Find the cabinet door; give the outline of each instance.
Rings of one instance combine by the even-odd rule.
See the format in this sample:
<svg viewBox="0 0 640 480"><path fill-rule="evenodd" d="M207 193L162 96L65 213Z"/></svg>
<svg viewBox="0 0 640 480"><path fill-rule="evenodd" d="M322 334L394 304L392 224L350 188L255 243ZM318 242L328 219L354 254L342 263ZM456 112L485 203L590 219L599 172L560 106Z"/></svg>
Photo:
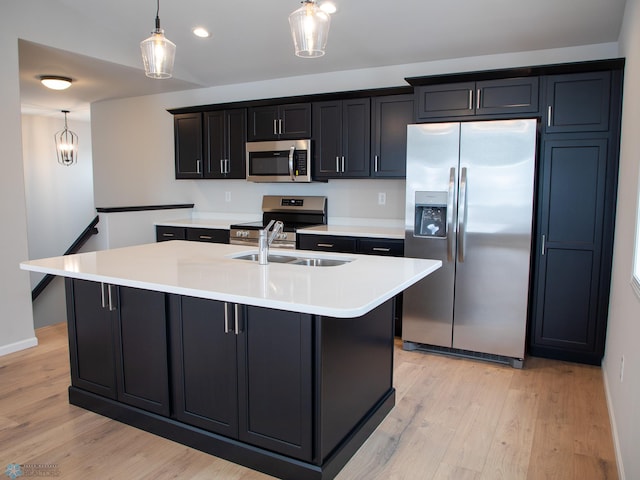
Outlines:
<svg viewBox="0 0 640 480"><path fill-rule="evenodd" d="M311 103L301 103L297 104L281 105L279 112L279 121L281 121L279 136L282 139L306 139L311 137Z"/></svg>
<svg viewBox="0 0 640 480"><path fill-rule="evenodd" d="M466 116L474 114L474 98L475 82L463 82L458 83L417 87L416 92L417 106L416 117L418 121L431 119L440 117L459 116Z"/></svg>
<svg viewBox="0 0 640 480"><path fill-rule="evenodd" d="M278 138L278 126L279 114L277 106L266 106L262 107L253 107L248 109L248 141L257 141L274 140Z"/></svg>
<svg viewBox="0 0 640 480"><path fill-rule="evenodd" d="M202 162L203 156L202 145L202 115L199 113L190 113L186 114L178 114L174 115L174 135L175 157L175 175L177 179L202 178L203 174Z"/></svg>
<svg viewBox="0 0 640 480"><path fill-rule="evenodd" d="M329 101L325 102L318 102L313 104L313 122L314 158L313 169L315 178L340 178L340 162L342 154L342 102L338 101Z"/></svg>
<svg viewBox="0 0 640 480"><path fill-rule="evenodd" d="M545 128L546 133L607 131L609 127L609 107L611 76L610 71L600 72L560 75L546 77L546 102L547 106Z"/></svg>
<svg viewBox="0 0 640 480"><path fill-rule="evenodd" d="M171 297L171 311L172 363L175 415L177 420L217 433L234 438L238 436L237 358L235 333L225 326L225 302L175 295Z"/></svg>
<svg viewBox="0 0 640 480"><path fill-rule="evenodd" d="M527 113L535 113L539 111L538 95L539 89L538 77L526 77L524 78L519 78L485 81L476 82L476 115L485 114L504 114Z"/></svg>
<svg viewBox="0 0 640 480"><path fill-rule="evenodd" d="M224 174L226 167L227 150L226 149L226 115L224 111L214 111L204 113L205 151L205 167L204 178L224 178Z"/></svg>
<svg viewBox="0 0 640 480"><path fill-rule="evenodd" d="M303 250L326 251L345 253L356 253L357 247L357 239L353 237L343 236L322 235L308 234L298 234L299 243L298 248Z"/></svg>
<svg viewBox="0 0 640 480"><path fill-rule="evenodd" d="M234 109L226 112L226 157L229 161L227 171L225 178L234 179L242 179L246 178L246 109Z"/></svg>
<svg viewBox="0 0 640 480"><path fill-rule="evenodd" d="M173 240L182 240L186 239L186 229L183 227L181 227L158 225L156 228L156 241L159 242Z"/></svg>
<svg viewBox="0 0 640 480"><path fill-rule="evenodd" d="M124 287L118 287L116 334L115 336L117 351L116 363L118 375L118 401L166 416L170 414L169 393L167 329L165 294L161 292Z"/></svg>
<svg viewBox="0 0 640 480"><path fill-rule="evenodd" d="M247 306L241 333L238 338L239 379L238 383L239 399L239 440L292 457L307 461L312 460L312 427L313 423L311 323L313 317L305 314Z"/></svg>
<svg viewBox="0 0 640 480"><path fill-rule="evenodd" d="M229 230L223 229L197 228L186 228L186 239L190 241L194 241L229 244Z"/></svg>
<svg viewBox="0 0 640 480"><path fill-rule="evenodd" d="M376 97L372 98L372 152L374 159L372 170L372 177L395 177L402 178L406 176L407 125L413 123L414 117L414 95L395 95L394 96Z"/></svg>
<svg viewBox="0 0 640 480"><path fill-rule="evenodd" d="M73 386L113 399L117 398L116 381L115 348L114 342L113 321L111 312L102 306L104 301L104 290L107 286L97 282L66 278L65 281L70 348L71 378Z"/></svg>
<svg viewBox="0 0 640 480"><path fill-rule="evenodd" d="M358 253L372 255L395 256L401 257L404 256L404 240L398 239L362 238L358 240Z"/></svg>
<svg viewBox="0 0 640 480"><path fill-rule="evenodd" d="M370 174L370 138L371 119L370 112L370 98L363 99L347 100L343 101L342 110L343 119L342 124L343 129L342 152L343 159L342 172L342 177L368 177Z"/></svg>
<svg viewBox="0 0 640 480"><path fill-rule="evenodd" d="M607 139L590 139L586 140L553 140L545 142L542 163L542 185L540 225L540 246L537 256L537 267L533 324L532 354L536 347L554 347L565 354L591 354L595 363L599 363L602 355L603 341L597 337L598 323L607 319L598 319L598 300L600 285L600 273L602 244L607 150Z"/></svg>

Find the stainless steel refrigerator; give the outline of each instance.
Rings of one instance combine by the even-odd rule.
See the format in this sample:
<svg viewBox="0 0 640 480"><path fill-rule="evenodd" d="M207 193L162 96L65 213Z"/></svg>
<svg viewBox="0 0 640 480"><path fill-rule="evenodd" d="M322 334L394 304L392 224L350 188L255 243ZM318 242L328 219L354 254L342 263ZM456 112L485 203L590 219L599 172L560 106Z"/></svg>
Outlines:
<svg viewBox="0 0 640 480"><path fill-rule="evenodd" d="M506 120L412 125L408 126L405 233L405 257L441 259L444 266L404 292L402 337L405 349L434 347L458 354L480 356L521 367L524 356L528 301L537 127L535 119Z"/></svg>

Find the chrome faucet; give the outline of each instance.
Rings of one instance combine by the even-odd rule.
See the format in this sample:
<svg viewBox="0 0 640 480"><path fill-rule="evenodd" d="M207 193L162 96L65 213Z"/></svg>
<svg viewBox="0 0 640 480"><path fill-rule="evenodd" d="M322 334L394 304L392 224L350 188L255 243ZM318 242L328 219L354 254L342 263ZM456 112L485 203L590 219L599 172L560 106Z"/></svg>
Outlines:
<svg viewBox="0 0 640 480"><path fill-rule="evenodd" d="M265 228L259 231L259 243L258 262L260 265L264 265L268 264L268 254L270 246L278 234L282 232L284 226L282 221L271 220ZM269 231L273 225L273 229L269 236Z"/></svg>

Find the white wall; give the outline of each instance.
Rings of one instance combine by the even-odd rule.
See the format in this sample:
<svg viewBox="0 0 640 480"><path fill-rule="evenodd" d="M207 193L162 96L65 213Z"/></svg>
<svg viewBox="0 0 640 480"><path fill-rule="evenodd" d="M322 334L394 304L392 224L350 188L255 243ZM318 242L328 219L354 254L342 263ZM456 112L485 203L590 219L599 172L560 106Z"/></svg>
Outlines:
<svg viewBox="0 0 640 480"><path fill-rule="evenodd" d="M54 141L54 134L64 127L64 118L62 113L52 116L22 115L22 126L23 162L24 166L29 259L35 259L63 254L96 215L93 200L93 178L90 122L74 120L74 111L68 115L69 128L78 135L78 163L72 166L63 166L57 163ZM64 289L51 285L34 303L34 327L38 327L61 322L66 320ZM30 272L32 289L44 275Z"/></svg>
<svg viewBox="0 0 640 480"><path fill-rule="evenodd" d="M624 23L620 41L621 52L626 58L623 107L623 118L613 272L604 370L611 413L614 419L614 425L619 454L620 479L640 479L640 457L637 452L640 441L640 349L637 344L640 337L640 300L631 288L633 255L640 167L640 90L640 0L628 0L624 17ZM624 357L624 378L620 380L621 357Z"/></svg>

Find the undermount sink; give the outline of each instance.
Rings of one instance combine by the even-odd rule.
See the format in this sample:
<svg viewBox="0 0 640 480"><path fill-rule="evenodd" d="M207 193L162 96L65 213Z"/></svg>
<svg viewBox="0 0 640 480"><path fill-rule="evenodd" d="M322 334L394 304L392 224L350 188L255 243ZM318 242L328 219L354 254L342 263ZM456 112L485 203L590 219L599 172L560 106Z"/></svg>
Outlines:
<svg viewBox="0 0 640 480"><path fill-rule="evenodd" d="M281 263L294 265L311 266L316 267L339 266L351 262L352 259L320 258L318 257L303 257L284 255L268 254L268 263ZM232 258L241 260L245 260L257 262L258 260L258 253L251 253L238 256Z"/></svg>

